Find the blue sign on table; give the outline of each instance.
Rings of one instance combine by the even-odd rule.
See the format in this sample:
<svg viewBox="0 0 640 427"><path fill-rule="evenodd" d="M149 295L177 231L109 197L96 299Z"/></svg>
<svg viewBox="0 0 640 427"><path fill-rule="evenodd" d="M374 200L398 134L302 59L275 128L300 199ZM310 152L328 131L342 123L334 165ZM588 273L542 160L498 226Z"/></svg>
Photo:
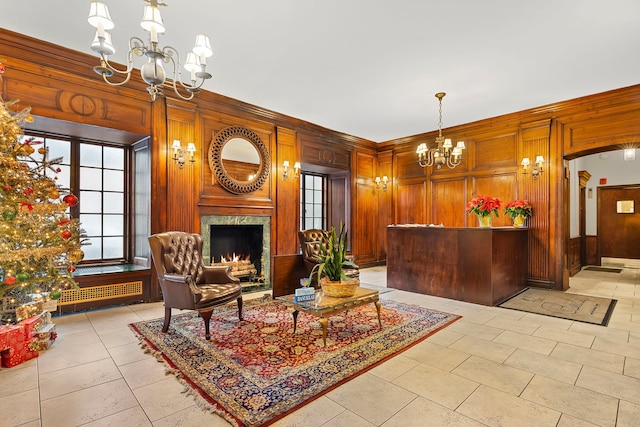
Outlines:
<svg viewBox="0 0 640 427"><path fill-rule="evenodd" d="M300 302L313 301L315 298L315 289L312 287L303 287L305 288L301 288L295 289L294 298L294 302L296 303Z"/></svg>

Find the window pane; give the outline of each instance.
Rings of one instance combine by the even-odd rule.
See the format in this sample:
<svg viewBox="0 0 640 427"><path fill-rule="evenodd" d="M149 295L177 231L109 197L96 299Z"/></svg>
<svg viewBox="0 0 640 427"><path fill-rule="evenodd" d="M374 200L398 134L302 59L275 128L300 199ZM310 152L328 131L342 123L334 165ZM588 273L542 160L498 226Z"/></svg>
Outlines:
<svg viewBox="0 0 640 427"><path fill-rule="evenodd" d="M124 236L124 215L104 215L104 229L103 236Z"/></svg>
<svg viewBox="0 0 640 427"><path fill-rule="evenodd" d="M317 205L316 203L313 208L313 216L317 218L322 218L322 205Z"/></svg>
<svg viewBox="0 0 640 427"><path fill-rule="evenodd" d="M314 176L314 188L317 189L322 189L323 185L323 177L319 176Z"/></svg>
<svg viewBox="0 0 640 427"><path fill-rule="evenodd" d="M307 217L305 220L305 229L313 229L314 227L313 218L311 218Z"/></svg>
<svg viewBox="0 0 640 427"><path fill-rule="evenodd" d="M108 193L104 193L104 206L103 213L124 213L124 193Z"/></svg>
<svg viewBox="0 0 640 427"><path fill-rule="evenodd" d="M97 260L102 258L102 239L98 237L94 237L89 239L90 245L82 246L82 250L85 255L83 261L90 260Z"/></svg>
<svg viewBox="0 0 640 427"><path fill-rule="evenodd" d="M318 219L314 219L314 228L319 229L323 229L323 223L321 218L316 218Z"/></svg>
<svg viewBox="0 0 640 427"><path fill-rule="evenodd" d="M124 175L123 171L104 170L104 191L124 191Z"/></svg>
<svg viewBox="0 0 640 427"><path fill-rule="evenodd" d="M62 157L62 164L69 165L70 163L70 141L59 140L47 138L45 142L45 145L48 150L48 156L49 160L56 159L54 158Z"/></svg>
<svg viewBox="0 0 640 427"><path fill-rule="evenodd" d="M308 203L312 203L313 201L313 190L307 189L305 191L305 202Z"/></svg>
<svg viewBox="0 0 640 427"><path fill-rule="evenodd" d="M110 147L105 147L103 152L104 156L104 168L124 170L124 150L120 148Z"/></svg>
<svg viewBox="0 0 640 427"><path fill-rule="evenodd" d="M103 240L103 258L123 258L123 237L105 237Z"/></svg>
<svg viewBox="0 0 640 427"><path fill-rule="evenodd" d="M314 191L314 195L313 202L316 203L322 203L323 201L323 194L321 190L316 190Z"/></svg>
<svg viewBox="0 0 640 427"><path fill-rule="evenodd" d="M102 216L98 214L80 214L79 220L81 224L80 227L86 231L87 236L100 236L102 233Z"/></svg>
<svg viewBox="0 0 640 427"><path fill-rule="evenodd" d="M85 166L102 167L102 147L98 145L88 144L80 144L80 166Z"/></svg>
<svg viewBox="0 0 640 427"><path fill-rule="evenodd" d="M102 170L100 169L81 167L80 170L80 190L102 190Z"/></svg>
<svg viewBox="0 0 640 427"><path fill-rule="evenodd" d="M55 169L60 168L61 171L57 173L48 169L46 171L46 176L47 176L55 180L57 185L67 189L70 188L70 167L66 165L56 165L52 167Z"/></svg>
<svg viewBox="0 0 640 427"><path fill-rule="evenodd" d="M98 213L102 212L102 206L101 193L94 191L81 191L79 205L81 213Z"/></svg>
<svg viewBox="0 0 640 427"><path fill-rule="evenodd" d="M313 178L315 178L311 175L305 175L305 187L308 188L313 188Z"/></svg>

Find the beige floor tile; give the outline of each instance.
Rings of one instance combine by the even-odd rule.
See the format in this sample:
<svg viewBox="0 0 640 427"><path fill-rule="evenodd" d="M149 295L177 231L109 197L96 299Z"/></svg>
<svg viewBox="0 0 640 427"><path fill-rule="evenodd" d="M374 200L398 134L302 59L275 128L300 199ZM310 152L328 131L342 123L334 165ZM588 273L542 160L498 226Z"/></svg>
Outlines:
<svg viewBox="0 0 640 427"><path fill-rule="evenodd" d="M623 371L624 375L640 379L640 359L635 359L628 356L625 360L624 370Z"/></svg>
<svg viewBox="0 0 640 427"><path fill-rule="evenodd" d="M0 398L0 427L12 427L38 420L40 417L39 396L37 387L31 389L13 394Z"/></svg>
<svg viewBox="0 0 640 427"><path fill-rule="evenodd" d="M416 397L414 393L396 385L393 383L389 383L373 375L365 373L348 382L342 386L326 394L327 397L355 414L376 425L380 425ZM404 375L407 375L415 370L415 369ZM379 404L384 401L384 405Z"/></svg>
<svg viewBox="0 0 640 427"><path fill-rule="evenodd" d="M40 387L40 400L46 400L58 396L116 380L123 377L114 363L110 358L105 358L100 360L79 365L42 374L39 379Z"/></svg>
<svg viewBox="0 0 640 427"><path fill-rule="evenodd" d="M506 345L546 355L550 354L556 344L556 341L552 340L523 334L511 331L503 331L500 335L495 338L492 342Z"/></svg>
<svg viewBox="0 0 640 427"><path fill-rule="evenodd" d="M533 336L548 339L555 341L562 342L583 347L590 348L595 338L595 335L591 335L584 333L556 329L548 326L542 326L532 334Z"/></svg>
<svg viewBox="0 0 640 427"><path fill-rule="evenodd" d="M551 379L540 376L535 376L520 397L535 403L595 424L601 426L615 426L618 403L618 399L606 395Z"/></svg>
<svg viewBox="0 0 640 427"><path fill-rule="evenodd" d="M539 324L527 322L505 316L498 316L485 323L485 325L506 330L515 332L527 335L530 335L540 327Z"/></svg>
<svg viewBox="0 0 640 427"><path fill-rule="evenodd" d="M98 420L134 407L139 406L135 397L123 379L114 381L42 401L41 406L43 426L75 426Z"/></svg>
<svg viewBox="0 0 640 427"><path fill-rule="evenodd" d="M114 426L131 427L150 427L153 425L144 412L139 406L136 406L89 423L83 425L83 427L110 427Z"/></svg>
<svg viewBox="0 0 640 427"><path fill-rule="evenodd" d="M563 343L559 343L549 356L589 366L600 367L614 373L622 373L624 365L624 357L622 356L592 349L586 349L582 347L572 345Z"/></svg>
<svg viewBox="0 0 640 427"><path fill-rule="evenodd" d="M139 343L132 343L110 348L107 350L118 367L119 366L149 358L156 358L149 353L145 353L145 351L140 347Z"/></svg>
<svg viewBox="0 0 640 427"><path fill-rule="evenodd" d="M601 337L596 337L596 338L592 347L594 350L598 350L609 353L623 356L634 357L638 357L640 354L640 344L634 343L621 343L616 341L612 341Z"/></svg>
<svg viewBox="0 0 640 427"><path fill-rule="evenodd" d="M457 427L481 427L485 425L454 411L422 397L418 397L381 426L384 427L404 427L417 425L419 422L423 425Z"/></svg>
<svg viewBox="0 0 640 427"><path fill-rule="evenodd" d="M230 423L219 415L200 408L196 406L190 406L190 407L169 415L152 423L154 427L198 426L215 427L229 427ZM144 413L140 408L140 411L144 414Z"/></svg>
<svg viewBox="0 0 640 427"><path fill-rule="evenodd" d="M502 329L474 323L468 322L463 319L459 320L451 325L447 327L448 330L466 335L472 336L478 338L485 340L490 341L499 335L502 331Z"/></svg>
<svg viewBox="0 0 640 427"><path fill-rule="evenodd" d="M448 346L464 336L464 334L452 331L448 329L443 329L432 335L426 339L426 342L429 342L443 346Z"/></svg>
<svg viewBox="0 0 640 427"><path fill-rule="evenodd" d="M504 362L516 349L515 347L486 340L477 338L472 336L465 336L451 345L450 348L500 363Z"/></svg>
<svg viewBox="0 0 640 427"><path fill-rule="evenodd" d="M494 389L486 386L480 386L470 397L461 404L456 411L488 426L502 426L506 427L517 426L555 427L560 417L560 412Z"/></svg>
<svg viewBox="0 0 640 427"><path fill-rule="evenodd" d="M148 418L153 422L160 419L189 407L195 405L195 401L193 397L183 393L184 387L175 377L170 377L133 390L135 396L145 412Z"/></svg>
<svg viewBox="0 0 640 427"><path fill-rule="evenodd" d="M448 372L458 366L467 359L469 358L469 354L433 343L432 342L424 341L404 352L403 356L418 362L423 363Z"/></svg>
<svg viewBox="0 0 640 427"><path fill-rule="evenodd" d="M277 421L272 425L275 427L318 427L345 412L345 408L336 403L325 395L313 401L294 412Z"/></svg>
<svg viewBox="0 0 640 427"><path fill-rule="evenodd" d="M60 369L63 369L110 357L109 353L101 342L84 346L73 347L72 349L63 349L54 345L48 350L39 356L38 361L40 375Z"/></svg>
<svg viewBox="0 0 640 427"><path fill-rule="evenodd" d="M605 338L611 340L611 341L628 342L629 338L629 332L617 329L611 329L604 326L589 324L582 322L575 322L571 326L569 330L571 332L575 332Z"/></svg>
<svg viewBox="0 0 640 427"><path fill-rule="evenodd" d="M585 366L578 377L575 385L604 394L615 398L622 399L640 406L640 379L634 378L619 374L612 373L604 370L588 366Z"/></svg>
<svg viewBox="0 0 640 427"><path fill-rule="evenodd" d="M564 382L570 384L574 384L582 368L581 364L552 357L529 351L517 349L503 364L510 366L549 378Z"/></svg>
<svg viewBox="0 0 640 427"><path fill-rule="evenodd" d="M0 368L0 399L11 395L29 390L38 388L38 370L37 363L33 363L29 364L23 364L10 368Z"/></svg>
<svg viewBox="0 0 640 427"><path fill-rule="evenodd" d="M427 365L421 364L397 379L393 383L410 391L442 405L450 409L455 409L478 387L478 383L467 379Z"/></svg>
<svg viewBox="0 0 640 427"><path fill-rule="evenodd" d="M126 344L139 343L138 339L131 329L125 326L121 328L107 333L101 334L99 336L106 348L108 349Z"/></svg>
<svg viewBox="0 0 640 427"><path fill-rule="evenodd" d="M472 356L452 371L453 374L458 375L512 395L517 396L522 392L533 376L532 373L502 364Z"/></svg>
<svg viewBox="0 0 640 427"><path fill-rule="evenodd" d="M406 357L404 353L386 361L370 370L369 373L390 382L393 381L414 367L418 365L419 362Z"/></svg>
<svg viewBox="0 0 640 427"><path fill-rule="evenodd" d="M640 405L636 405L621 399L620 403L618 413L617 427L637 427L640 422Z"/></svg>
<svg viewBox="0 0 640 427"><path fill-rule="evenodd" d="M544 325L568 330L574 322L570 320L564 319L548 316L531 313L526 313L522 320L528 322L535 323L539 323L540 325Z"/></svg>
<svg viewBox="0 0 640 427"><path fill-rule="evenodd" d="M342 427L346 426L353 427L375 427L375 425L369 422L363 418L349 411L344 411L337 416L322 425L322 427Z"/></svg>
<svg viewBox="0 0 640 427"><path fill-rule="evenodd" d="M120 371L130 388L135 389L142 387L147 386L156 382L164 381L167 377L167 366L153 357L130 363L119 367Z"/></svg>
<svg viewBox="0 0 640 427"><path fill-rule="evenodd" d="M68 333L60 330L60 329L56 324L57 337L50 350L57 350L72 351L73 348L78 347L83 347L90 344L100 344L101 342L100 338L93 328L80 331L76 331L73 333Z"/></svg>
<svg viewBox="0 0 640 427"><path fill-rule="evenodd" d="M557 427L598 427L597 425L588 422L571 416L567 414L562 414L559 422Z"/></svg>

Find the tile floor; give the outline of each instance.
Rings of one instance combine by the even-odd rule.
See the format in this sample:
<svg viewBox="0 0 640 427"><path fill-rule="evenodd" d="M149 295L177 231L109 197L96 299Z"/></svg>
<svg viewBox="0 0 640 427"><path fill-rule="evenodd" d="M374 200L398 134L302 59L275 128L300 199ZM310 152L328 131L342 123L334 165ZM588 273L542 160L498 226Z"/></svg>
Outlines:
<svg viewBox="0 0 640 427"><path fill-rule="evenodd" d="M382 297L462 315L462 319L394 358L321 397L278 422L276 426L498 426L640 426L640 268L625 268L621 274L583 270L571 279L570 292L617 298L618 302L608 327L599 326L394 290ZM54 318L59 335L53 346L38 358L13 368L0 368L0 426L200 426L228 426L223 419L199 409L174 377L166 375L163 365L141 350L128 324L139 320L163 317L161 302L106 309ZM361 280L367 284L386 286L386 268L377 267L362 270Z"/></svg>

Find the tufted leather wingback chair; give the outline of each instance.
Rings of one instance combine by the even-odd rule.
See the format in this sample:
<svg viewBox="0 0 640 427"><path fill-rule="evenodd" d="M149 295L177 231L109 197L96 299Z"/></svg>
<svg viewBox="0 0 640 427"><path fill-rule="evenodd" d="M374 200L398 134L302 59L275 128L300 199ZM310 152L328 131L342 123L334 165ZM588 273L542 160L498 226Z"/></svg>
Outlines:
<svg viewBox="0 0 640 427"><path fill-rule="evenodd" d="M315 265L319 263L319 259L318 257L327 246L327 242L329 235L329 231L318 229L299 230L298 236L301 247L304 263L308 273L310 274ZM348 276L355 277L359 276L359 267L355 264L350 268L343 268L343 272ZM314 283L316 279L314 275Z"/></svg>
<svg viewBox="0 0 640 427"><path fill-rule="evenodd" d="M242 320L242 289L237 278L230 275L230 267L224 266L205 266L202 259L202 251L203 243L201 235L177 231L171 231L153 235L148 238L154 265L162 291L165 309L164 323L162 331L166 333L169 327L172 308L197 310L204 321L205 327L205 339L210 340L209 325L213 307L237 300L239 320Z"/></svg>

